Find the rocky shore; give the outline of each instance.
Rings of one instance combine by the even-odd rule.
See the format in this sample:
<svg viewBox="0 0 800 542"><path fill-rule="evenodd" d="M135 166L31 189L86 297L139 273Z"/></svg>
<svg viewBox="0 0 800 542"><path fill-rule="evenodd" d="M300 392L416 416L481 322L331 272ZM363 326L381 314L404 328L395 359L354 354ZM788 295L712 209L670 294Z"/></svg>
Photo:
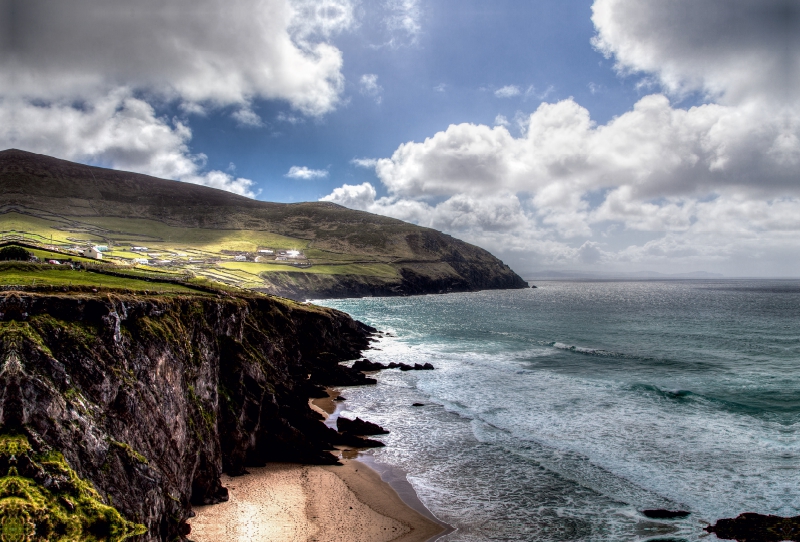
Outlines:
<svg viewBox="0 0 800 542"><path fill-rule="evenodd" d="M273 460L332 465L337 460L326 451L338 444L368 444L352 433L341 434L321 423L322 416L308 408L308 397L325 396L324 385L354 385L375 382L339 362L359 358L374 330L337 311L259 295L237 297L226 295L168 296L114 293L41 293L9 291L0 296L0 434L13 437L36 462L55 454L63 458L65 476L94 486L96 504L115 508L124 518L125 532L146 531L137 541L185 539L193 506L226 501L228 493L219 480L223 472L235 476ZM64 492L42 476L32 482L59 503L50 513L66 517L79 513ZM24 526L34 512L24 507L3 513L15 515ZM10 474L19 474L17 466L6 461L0 465Z"/></svg>

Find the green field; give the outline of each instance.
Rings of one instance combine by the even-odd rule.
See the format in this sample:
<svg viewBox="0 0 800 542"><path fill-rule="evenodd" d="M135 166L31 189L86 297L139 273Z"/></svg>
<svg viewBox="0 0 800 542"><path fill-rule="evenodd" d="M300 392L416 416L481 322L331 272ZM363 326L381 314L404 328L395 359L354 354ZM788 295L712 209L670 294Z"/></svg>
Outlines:
<svg viewBox="0 0 800 542"><path fill-rule="evenodd" d="M99 290L116 289L139 291L147 291L151 293L182 294L200 294L197 290L178 284L150 282L132 277L122 277L112 276L86 271L73 270L66 266L62 267L43 264L34 264L18 262L0 262L0 286L41 287L47 286L68 287L91 287Z"/></svg>
<svg viewBox="0 0 800 542"><path fill-rule="evenodd" d="M14 239L41 247L51 245L63 249L101 244L109 247L102 261L92 260L76 255L53 252L44 248L30 249L40 260L56 259L60 261L70 258L76 262L101 264L170 275L189 275L240 288L262 288L269 280L269 274L276 272L302 273L318 275L350 275L395 279L399 277L397 269L388 263L394 258L384 256L366 258L362 255L343 253L309 247L309 241L257 230L212 229L172 226L152 219L100 217L65 217L43 212L38 216L13 212L0 215L0 228L6 241ZM250 259L262 247L274 250L301 250L306 258L298 261L311 266L296 267L286 262L270 260L264 262L234 261L233 254L248 254ZM51 280L56 284L69 283L94 285L103 281L93 276L75 275L61 275L59 271L39 271L26 282L23 276L6 277L2 284ZM132 259L148 257L149 264L133 264ZM114 281L102 279L107 287L122 287ZM147 251L132 251L132 246L145 246ZM170 262L156 265L162 259Z"/></svg>
<svg viewBox="0 0 800 542"><path fill-rule="evenodd" d="M142 244L152 249L163 250L176 250L183 245L211 253L217 253L223 250L254 252L261 246L283 250L302 250L308 246L308 241L286 237L262 231L213 229L174 227L154 220L125 218L88 217L82 218L82 222L108 232L109 239L120 245L125 244L130 245L130 238L135 237L141 239L134 244Z"/></svg>
<svg viewBox="0 0 800 542"><path fill-rule="evenodd" d="M219 267L230 270L242 271L257 277L263 273L280 272L321 274L340 275L359 275L392 278L399 276L396 269L389 265L380 263L366 264L315 265L307 268L298 267L290 265L274 263L226 262L219 264Z"/></svg>

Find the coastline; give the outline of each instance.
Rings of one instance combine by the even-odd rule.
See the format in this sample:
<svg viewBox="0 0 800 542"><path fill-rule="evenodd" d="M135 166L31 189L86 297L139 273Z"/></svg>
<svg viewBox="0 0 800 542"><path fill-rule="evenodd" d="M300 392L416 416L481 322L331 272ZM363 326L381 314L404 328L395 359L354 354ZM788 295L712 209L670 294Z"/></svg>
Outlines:
<svg viewBox="0 0 800 542"><path fill-rule="evenodd" d="M220 482L229 489L229 501L219 504L194 507L195 517L186 522L193 528L188 536L192 542L213 542L224 539L239 542L271 541L380 542L431 542L452 531L451 527L437 520L418 498L412 487L400 473L381 468L366 456L359 457L358 450L339 450L341 464L325 466L273 463L264 467L248 469L250 473L237 477L223 476ZM328 388L329 397L309 401L309 406L326 417L326 423L334 423L343 403L334 401L339 392Z"/></svg>

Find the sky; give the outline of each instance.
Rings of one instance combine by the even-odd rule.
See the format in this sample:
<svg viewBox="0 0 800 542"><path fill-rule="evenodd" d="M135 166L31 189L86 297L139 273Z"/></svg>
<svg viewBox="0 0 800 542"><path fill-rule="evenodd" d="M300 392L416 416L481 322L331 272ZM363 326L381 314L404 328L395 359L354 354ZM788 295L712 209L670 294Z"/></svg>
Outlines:
<svg viewBox="0 0 800 542"><path fill-rule="evenodd" d="M525 277L546 271L683 273L701 270L733 276L800 277L800 1L791 0L168 0L111 3L103 0L0 0L0 148L19 148L70 160L201 184L272 202L328 201L438 229L489 250Z"/></svg>

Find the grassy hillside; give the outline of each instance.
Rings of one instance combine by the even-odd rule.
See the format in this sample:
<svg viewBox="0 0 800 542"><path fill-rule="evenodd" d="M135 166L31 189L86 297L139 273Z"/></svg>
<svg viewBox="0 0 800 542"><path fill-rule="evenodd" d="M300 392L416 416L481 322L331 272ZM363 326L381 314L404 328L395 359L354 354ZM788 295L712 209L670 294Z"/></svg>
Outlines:
<svg viewBox="0 0 800 542"><path fill-rule="evenodd" d="M357 289L360 296L525 287L523 280L490 253L437 231L328 203L279 204L253 200L211 188L108 169L92 167L16 150L0 151L0 237L7 241L22 241L76 257L79 249L97 244L108 248L103 259L121 265L168 272L188 273L233 285L300 297L317 295L344 296Z"/></svg>

